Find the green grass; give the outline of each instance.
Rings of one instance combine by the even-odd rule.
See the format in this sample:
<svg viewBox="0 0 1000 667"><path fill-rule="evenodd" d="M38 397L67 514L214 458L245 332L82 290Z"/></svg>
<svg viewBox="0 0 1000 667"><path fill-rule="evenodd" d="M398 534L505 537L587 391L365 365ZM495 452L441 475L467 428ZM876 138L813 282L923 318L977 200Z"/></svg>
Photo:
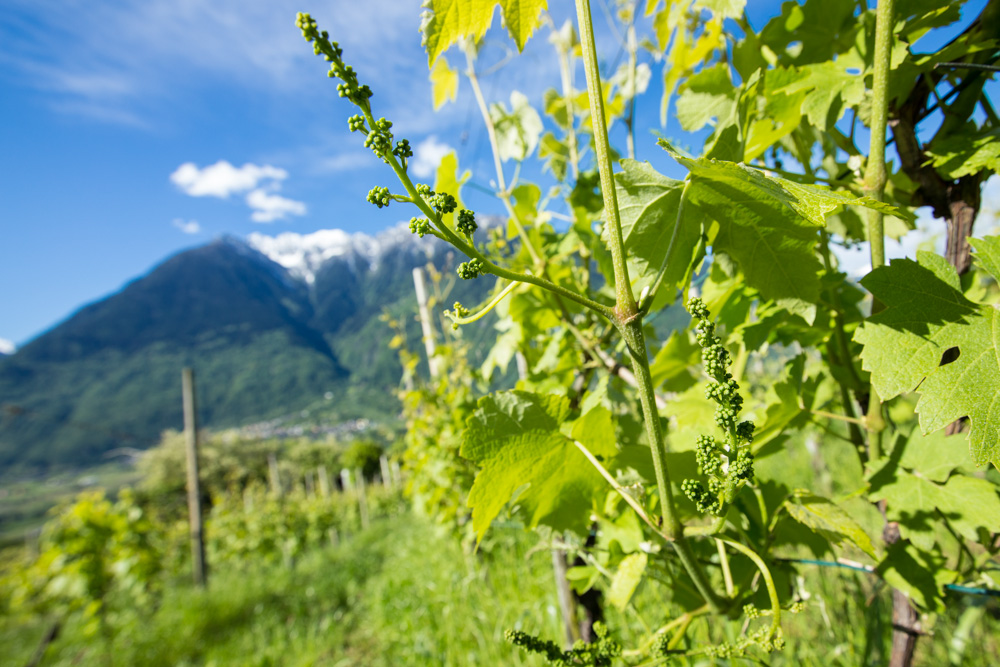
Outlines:
<svg viewBox="0 0 1000 667"><path fill-rule="evenodd" d="M525 547L512 537L503 540L505 547L483 556L465 555L455 541L439 537L433 529L409 516L379 523L337 548L313 552L292 570L281 566L244 570L225 562L214 567L208 592L197 591L185 583L169 588L159 610L148 617L126 611L112 620L117 629L112 652L114 665L466 665L471 664L514 665L540 664L521 655L501 639L505 628L521 626L554 635L558 630L552 574L546 553L525 560ZM48 651L43 665L108 664L100 638L86 639L72 622ZM0 645L5 646L0 664L25 665L51 621L26 624L0 619Z"/></svg>
<svg viewBox="0 0 1000 667"><path fill-rule="evenodd" d="M411 515L375 523L370 530L347 538L339 547L313 551L292 569L279 565L244 569L237 563L215 563L208 592L197 591L181 579L168 588L159 610L147 616L128 610L112 618L116 631L110 662L100 637L86 638L72 621L48 651L42 665L248 665L253 666L346 665L540 665L538 658L524 655L502 640L504 630L515 627L558 642L560 635L551 562L547 549L532 550L532 535L512 528L495 530L495 545L488 553L464 554L457 543ZM785 620L786 649L758 665L833 666L882 665L887 661L891 604L888 590L868 575L842 570L801 567L798 588L810 595L804 611ZM966 611L984 599L957 597L918 645L917 666L996 664L1000 643L997 604ZM22 624L0 617L0 665L25 665L52 619ZM670 619L658 587L645 583L634 598L638 611L652 626ZM736 637L742 625L705 617L694 622L688 632L695 643ZM644 636L634 614L608 610L609 624L628 647L634 647ZM950 664L948 656L963 613L976 623L967 637L965 655ZM695 660L671 664L709 665Z"/></svg>

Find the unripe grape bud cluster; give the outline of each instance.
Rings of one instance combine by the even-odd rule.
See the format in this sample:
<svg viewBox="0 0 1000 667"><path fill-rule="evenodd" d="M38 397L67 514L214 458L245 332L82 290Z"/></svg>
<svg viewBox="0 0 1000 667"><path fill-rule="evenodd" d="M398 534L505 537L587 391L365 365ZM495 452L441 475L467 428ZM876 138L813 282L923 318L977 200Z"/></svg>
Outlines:
<svg viewBox="0 0 1000 667"><path fill-rule="evenodd" d="M468 237L472 237L478 227L473 212L462 208L458 215L457 229L463 234Z"/></svg>
<svg viewBox="0 0 1000 667"><path fill-rule="evenodd" d="M421 238L425 235L431 232L431 226L430 221L425 218L412 217L409 223L409 229L411 232L416 234Z"/></svg>
<svg viewBox="0 0 1000 667"><path fill-rule="evenodd" d="M387 187L377 186L370 190L367 196L367 201L375 205L379 208L387 207L391 200L391 196Z"/></svg>
<svg viewBox="0 0 1000 667"><path fill-rule="evenodd" d="M443 215L453 212L457 207L457 202L453 196L447 193L432 193L428 201L435 209Z"/></svg>
<svg viewBox="0 0 1000 667"><path fill-rule="evenodd" d="M753 480L753 458L749 447L753 440L754 423L747 421L736 423L743 406L743 399L739 392L739 385L727 369L732 362L730 355L715 332L715 324L709 320L709 312L702 299L694 298L688 303L688 310L696 321L696 339L702 350L703 366L711 379L705 389L705 398L717 402L714 420L726 437L722 443L707 435L699 436L696 442L696 459L700 472L708 478L708 490L700 481L689 479L682 482L682 490L702 513L720 513L732 499L741 484ZM724 469L722 456L729 460L728 468Z"/></svg>
<svg viewBox="0 0 1000 667"><path fill-rule="evenodd" d="M482 261L476 258L474 258L462 263L457 268L457 272L460 277L465 280L473 279L479 277L483 272L483 265Z"/></svg>

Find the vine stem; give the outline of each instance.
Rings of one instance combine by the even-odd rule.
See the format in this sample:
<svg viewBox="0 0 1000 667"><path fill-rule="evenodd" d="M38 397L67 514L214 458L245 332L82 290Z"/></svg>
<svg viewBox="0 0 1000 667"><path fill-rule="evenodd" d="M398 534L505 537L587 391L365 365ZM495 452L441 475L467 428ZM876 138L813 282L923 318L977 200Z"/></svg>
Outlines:
<svg viewBox="0 0 1000 667"><path fill-rule="evenodd" d="M615 315L613 309L543 278L527 272L522 273L501 267L492 262L472 244L467 242L442 222L439 214L421 197L406 170L391 152L387 152L384 157L406 190L411 202L426 216L443 238L469 257L480 260L483 265L483 271L508 280L532 284L564 297L613 320ZM375 120L370 109L364 108L363 112L370 126L374 126Z"/></svg>
<svg viewBox="0 0 1000 667"><path fill-rule="evenodd" d="M619 317L626 319L637 314L637 306L631 287L625 256L617 196L614 181L601 81L597 58L589 0L576 0L576 4L584 66L587 84L593 130L594 145L600 177L601 187L605 208L606 223L609 228L609 244L612 257L615 280L616 306Z"/></svg>
<svg viewBox="0 0 1000 667"><path fill-rule="evenodd" d="M772 623L769 638L775 637L780 630L781 607L776 587L768 567L761 557L755 552L739 542L723 537L717 537L718 543L724 543L746 556L753 562L760 572L766 587L772 608Z"/></svg>
<svg viewBox="0 0 1000 667"><path fill-rule="evenodd" d="M661 531L659 526L646 512L640 503L623 487L618 482L585 445L577 440L572 440L574 444L612 487L639 516L648 525L653 529L653 531L667 542L673 542L672 538Z"/></svg>
<svg viewBox="0 0 1000 667"><path fill-rule="evenodd" d="M885 151L888 110L888 84L890 64L894 4L894 0L879 0L876 12L876 37L875 42L870 145L864 180L864 189L867 195L878 201L883 201L887 174L885 162ZM882 412L881 399L872 385L866 419L869 435L869 457L875 461L882 457L881 438L886 426ZM881 211L867 209L867 217L872 271L885 265L884 234L884 219ZM883 310L883 304L873 297L872 315Z"/></svg>
<svg viewBox="0 0 1000 667"><path fill-rule="evenodd" d="M602 88L597 58L593 26L589 0L576 0L581 47L586 78L597 166L599 171L609 243L614 269L616 301L612 320L624 339L631 357L657 481L662 517L662 529L670 538L679 559L699 592L714 611L720 611L726 605L713 588L684 535L684 526L677 516L666 461L666 449L655 398L642 326L642 316L632 292L627 266L617 198L613 175Z"/></svg>

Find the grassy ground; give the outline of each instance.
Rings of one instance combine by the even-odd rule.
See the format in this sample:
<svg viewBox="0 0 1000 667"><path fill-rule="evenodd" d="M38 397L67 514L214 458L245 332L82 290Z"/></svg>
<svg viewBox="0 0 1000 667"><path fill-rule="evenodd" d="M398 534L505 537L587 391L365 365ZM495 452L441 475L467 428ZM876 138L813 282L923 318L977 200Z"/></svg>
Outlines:
<svg viewBox="0 0 1000 667"><path fill-rule="evenodd" d="M431 528L408 517L379 524L340 547L311 554L292 570L279 566L245 572L229 564L217 564L207 593L180 584L167 592L159 611L148 617L127 613L115 618L117 633L109 661L99 638L87 640L80 636L80 628L70 625L46 653L45 665L93 664L138 665L465 665L470 664L515 665L540 664L524 658L502 640L504 629L517 626L536 628L554 636L558 628L547 558L524 559L525 547L513 540L489 557L467 557L453 541L439 538ZM18 625L0 620L1 664L25 665L48 624Z"/></svg>
<svg viewBox="0 0 1000 667"><path fill-rule="evenodd" d="M410 516L380 522L336 548L312 552L292 569L278 565L245 571L233 563L217 563L207 593L180 582L169 588L158 611L145 616L128 610L111 619L116 631L110 652L100 638L85 638L80 627L71 622L46 654L42 665L372 665L537 665L542 663L515 650L501 639L506 628L519 628L557 641L560 635L549 552L530 550L529 535L503 534L492 552L466 556L455 542ZM805 610L784 623L788 648L759 665L885 665L890 607L888 592L866 575L846 571L803 568L798 586L810 596ZM1000 625L994 618L997 608L975 607L982 599L954 598L953 607L933 626L933 635L921 639L916 665L997 665ZM25 666L51 621L20 624L0 618L0 665ZM690 632L700 642L738 634L740 625L707 619L693 623ZM643 634L634 614L619 615L611 610L608 622L629 647L637 643ZM664 622L666 612L652 587L645 587L636 597L637 610L650 622ZM702 665L712 662L683 661L676 664Z"/></svg>

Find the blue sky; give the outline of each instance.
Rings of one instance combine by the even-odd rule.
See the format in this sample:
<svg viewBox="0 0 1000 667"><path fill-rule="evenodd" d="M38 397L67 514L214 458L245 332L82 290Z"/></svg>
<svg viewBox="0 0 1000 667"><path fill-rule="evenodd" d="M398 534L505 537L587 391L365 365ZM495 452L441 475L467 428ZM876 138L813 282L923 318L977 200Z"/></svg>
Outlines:
<svg viewBox="0 0 1000 667"><path fill-rule="evenodd" d="M468 86L462 83L457 101L434 113L419 32L418 0L319 1L287 0L5 0L0 17L0 185L0 339L20 345L66 317L79 306L109 294L175 252L225 234L308 232L331 227L373 233L412 216L402 205L379 211L364 201L372 185L393 185L391 174L345 127L352 108L336 96L335 86L294 25L295 11L309 11L344 47L345 58L374 89L376 114L392 119L397 138L406 137L433 159L444 145L456 148L462 168L473 170L473 181L488 187L492 167L487 140ZM546 88L558 86L558 71L546 38L531 40L525 53L481 80L488 101L505 101L511 88L522 90L537 107ZM596 2L598 46L603 62L614 61L619 51ZM640 133L637 156L670 173L674 166ZM495 23L482 59L499 61L511 46ZM758 29L781 5L775 0L750 0L751 23ZM464 189L465 201L479 212L500 212L499 203L471 188ZM659 99L655 67L652 88L638 112L655 128ZM573 2L556 0L549 9L557 26L572 15Z"/></svg>

